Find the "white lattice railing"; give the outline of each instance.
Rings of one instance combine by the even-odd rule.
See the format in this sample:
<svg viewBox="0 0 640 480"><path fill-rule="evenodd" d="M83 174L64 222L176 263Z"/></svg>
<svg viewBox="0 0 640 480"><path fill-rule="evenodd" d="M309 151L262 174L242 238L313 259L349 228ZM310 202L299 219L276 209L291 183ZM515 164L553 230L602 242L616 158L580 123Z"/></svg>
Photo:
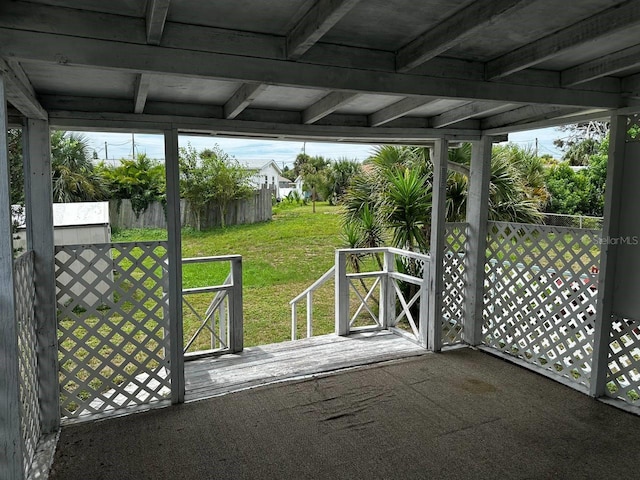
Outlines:
<svg viewBox="0 0 640 480"><path fill-rule="evenodd" d="M164 267L167 256L167 242L140 242L56 247L56 276L58 316L59 368L61 414L64 419L75 419L163 400L170 394L171 372L169 365L169 346L167 308L167 284Z"/></svg>
<svg viewBox="0 0 640 480"><path fill-rule="evenodd" d="M429 273L429 256L393 248L371 248L369 249L343 249L337 251L336 266L336 303L338 307L337 326L339 333L347 333L364 329L390 329L421 344L426 346L426 329L428 307L426 283Z"/></svg>
<svg viewBox="0 0 640 480"><path fill-rule="evenodd" d="M463 343L467 281L466 277L467 267L467 223L445 223L445 244L444 261L444 287L442 301L442 346Z"/></svg>
<svg viewBox="0 0 640 480"><path fill-rule="evenodd" d="M306 304L306 337L309 338L313 335L313 316L314 294L319 288L335 277L335 264L315 282L301 293L289 302L291 307L291 334L292 340L296 340L297 336L298 314L298 303L304 299Z"/></svg>
<svg viewBox="0 0 640 480"><path fill-rule="evenodd" d="M590 383L599 260L599 231L535 225L489 222L485 284L483 337L485 344L585 387Z"/></svg>
<svg viewBox="0 0 640 480"><path fill-rule="evenodd" d="M40 421L40 410L38 396L37 343L36 328L34 314L35 291L34 274L34 252L28 251L14 261L14 276L19 359L21 416L22 439L23 443L25 477L27 477L36 452L37 446L41 436Z"/></svg>
<svg viewBox="0 0 640 480"><path fill-rule="evenodd" d="M235 309L237 296L242 297L242 280L241 269L242 257L238 255L219 256L186 258L182 260L183 266L195 265L202 273L206 271L207 264L223 265L228 262L229 266L227 277L220 284L186 288L182 289L184 345L185 360L191 360L215 353L230 352L236 352L240 350L239 345L234 345L234 339L242 337L242 309ZM207 284L213 279L207 278ZM239 328L240 332L236 333Z"/></svg>
<svg viewBox="0 0 640 480"><path fill-rule="evenodd" d="M608 369L606 394L611 397L620 399L633 405L640 405L640 321L618 317L614 317L610 337L611 341L609 347Z"/></svg>

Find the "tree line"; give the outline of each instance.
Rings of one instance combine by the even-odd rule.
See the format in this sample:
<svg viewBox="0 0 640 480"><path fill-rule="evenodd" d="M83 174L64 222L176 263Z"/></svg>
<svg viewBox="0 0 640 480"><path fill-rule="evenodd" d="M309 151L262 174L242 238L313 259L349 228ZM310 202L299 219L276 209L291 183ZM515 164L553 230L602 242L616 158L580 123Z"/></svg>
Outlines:
<svg viewBox="0 0 640 480"><path fill-rule="evenodd" d="M292 169L285 168L283 174L291 179L302 177L306 194L313 204L319 199L345 206L345 235L352 246L375 246L384 232L392 232L393 243L402 248L421 250L426 249L430 222L432 165L428 148L404 146L379 146L364 163L345 158L333 160L319 156L297 155ZM489 219L522 222L539 222L545 212L602 216L608 145L608 124L592 123L561 129L567 135L557 145L564 150L563 159L557 160L511 144L495 146L492 154ZM82 135L53 130L51 137L53 202L67 202L129 199L137 215L153 202L166 202L165 165L140 153L133 159L121 159L118 165L96 164L87 141ZM181 196L190 202L197 229L202 215L210 202L217 204L223 219L230 202L250 196L253 189L250 179L254 172L241 166L237 160L218 147L197 151L190 145L179 150ZM449 151L449 172L447 180L447 221L460 221L465 219L471 152L471 144L463 144ZM11 201L15 204L24 203L21 130L10 130L8 135L12 182Z"/></svg>

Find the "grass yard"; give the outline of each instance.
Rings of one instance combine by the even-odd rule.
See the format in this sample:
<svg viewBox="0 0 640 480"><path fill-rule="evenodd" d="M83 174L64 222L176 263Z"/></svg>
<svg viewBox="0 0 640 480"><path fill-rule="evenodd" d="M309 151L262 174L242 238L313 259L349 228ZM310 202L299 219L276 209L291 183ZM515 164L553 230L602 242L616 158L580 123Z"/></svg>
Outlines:
<svg viewBox="0 0 640 480"><path fill-rule="evenodd" d="M243 256L244 331L245 346L273 343L290 339L291 319L290 301L316 280L334 264L334 249L343 246L340 231L340 208L321 203L316 205L316 214L312 213L312 206L279 206L274 208L273 221L256 224L232 226L225 229L217 228L202 232L185 229L182 236L183 258L235 254ZM229 263L187 265L183 266L183 284L185 288L218 285L222 283L229 272ZM330 333L334 330L333 282L329 282L314 295L314 334ZM126 230L114 233L112 241L123 242L161 240L166 238L166 230ZM189 340L191 334L199 326L199 322L185 308L185 341ZM209 294L189 298L199 312L205 311L213 295ZM305 331L305 301L298 304L299 336ZM209 349L210 336L203 332L194 345L198 349Z"/></svg>

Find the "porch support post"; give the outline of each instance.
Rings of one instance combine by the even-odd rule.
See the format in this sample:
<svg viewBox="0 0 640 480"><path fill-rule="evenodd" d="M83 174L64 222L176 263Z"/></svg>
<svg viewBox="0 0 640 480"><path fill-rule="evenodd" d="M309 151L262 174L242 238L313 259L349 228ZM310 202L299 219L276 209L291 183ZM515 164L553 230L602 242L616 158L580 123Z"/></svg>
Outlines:
<svg viewBox="0 0 640 480"><path fill-rule="evenodd" d="M10 176L7 139L7 103L4 78L0 74L0 363L2 371L0 375L0 477L9 480L22 480L24 477L21 423L20 381L18 360L19 354L15 302L12 229L10 190L9 180Z"/></svg>
<svg viewBox="0 0 640 480"><path fill-rule="evenodd" d="M341 336L345 336L349 335L349 286L346 269L346 252L343 250L336 250L335 255L335 333Z"/></svg>
<svg viewBox="0 0 640 480"><path fill-rule="evenodd" d="M448 157L448 140L440 139L435 142L433 153L433 163L434 167L432 193L431 235L430 240L430 280L428 286L429 297L428 320L427 327L428 331L427 348L436 352L441 350L442 342L442 295L444 283L443 278L444 243L445 237L447 167ZM425 326L420 324L421 336L424 330Z"/></svg>
<svg viewBox="0 0 640 480"><path fill-rule="evenodd" d="M599 397L605 394L608 365L608 359L613 310L616 273L616 263L619 246L617 242L601 241L600 268L598 278L598 287L590 390L590 396ZM625 161L631 161L626 155L627 116L612 116L610 126L610 139L605 190L604 220L602 234L603 240L620 238L620 213L624 191L623 185ZM629 208L637 208L635 204L629 204Z"/></svg>
<svg viewBox="0 0 640 480"><path fill-rule="evenodd" d="M467 290L463 336L465 342L473 346L482 344L483 304L487 229L491 167L492 138L484 135L480 141L472 143L472 153L466 215L468 224L466 253L466 286Z"/></svg>
<svg viewBox="0 0 640 480"><path fill-rule="evenodd" d="M182 267L181 244L181 229L178 150L178 133L176 128L164 131L165 149L165 161L167 192L168 261L169 297L169 304L168 309L169 317L170 353L172 404L184 402L185 389L182 314Z"/></svg>
<svg viewBox="0 0 640 480"><path fill-rule="evenodd" d="M24 124L23 137L26 217L27 247L34 252L35 306L34 310L37 332L38 384L42 434L56 432L60 426L56 300L54 234L52 202L50 131L48 120L28 119Z"/></svg>

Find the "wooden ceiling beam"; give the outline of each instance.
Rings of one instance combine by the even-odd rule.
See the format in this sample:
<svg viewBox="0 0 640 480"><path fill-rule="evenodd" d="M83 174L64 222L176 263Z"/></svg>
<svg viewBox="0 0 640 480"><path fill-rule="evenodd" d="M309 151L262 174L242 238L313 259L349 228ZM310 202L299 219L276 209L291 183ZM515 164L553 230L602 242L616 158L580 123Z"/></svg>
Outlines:
<svg viewBox="0 0 640 480"><path fill-rule="evenodd" d="M640 66L640 45L636 45L610 54L566 70L561 73L561 82L563 87L572 86L628 70Z"/></svg>
<svg viewBox="0 0 640 480"><path fill-rule="evenodd" d="M431 97L408 97L368 115L368 124L373 127L377 127L402 117L423 106L438 99Z"/></svg>
<svg viewBox="0 0 640 480"><path fill-rule="evenodd" d="M396 55L396 71L401 72L406 72L445 52L458 44L501 16L511 12L531 2L524 0L494 0L490 1L478 0L455 13L434 27L430 29L400 49Z"/></svg>
<svg viewBox="0 0 640 480"><path fill-rule="evenodd" d="M48 114L37 99L36 94L32 86L18 61L14 60L6 61L0 57L0 74L4 76L6 83L6 92L7 100L23 115L28 118L43 120L48 119Z"/></svg>
<svg viewBox="0 0 640 480"><path fill-rule="evenodd" d="M530 43L488 62L486 66L486 78L490 80L506 76L543 62L560 54L573 47L589 42L597 42L599 37L612 34L636 25L640 24L640 10L636 0L631 0L623 4L613 7L603 12L581 21L569 27Z"/></svg>
<svg viewBox="0 0 640 480"><path fill-rule="evenodd" d="M161 41L171 0L148 0L146 18L146 25L147 43L154 45L159 45Z"/></svg>
<svg viewBox="0 0 640 480"><path fill-rule="evenodd" d="M481 121L481 130L489 130L509 125L539 121L559 117L573 113L580 110L576 108L538 105L529 105L491 116L486 118Z"/></svg>
<svg viewBox="0 0 640 480"><path fill-rule="evenodd" d="M267 84L251 84L245 83L238 89L226 103L223 108L224 114L224 118L229 119L235 118L244 110L267 88Z"/></svg>
<svg viewBox="0 0 640 480"><path fill-rule="evenodd" d="M505 107L504 103L492 102L472 102L452 109L439 115L432 117L430 124L433 128L442 128L477 116L489 114L494 111Z"/></svg>
<svg viewBox="0 0 640 480"><path fill-rule="evenodd" d="M197 51L181 48L125 43L112 40L80 39L70 36L0 28L0 57L9 55L18 60L138 73L161 74L206 78L248 83L266 83L285 86L404 96L429 96L445 98L475 100L493 100L511 103L536 103L585 107L621 108L619 91L613 92L558 87L557 77L545 84L528 84L508 82L490 82L472 79L435 77L426 75L405 75L392 72L370 70L332 65L320 65L265 58Z"/></svg>
<svg viewBox="0 0 640 480"><path fill-rule="evenodd" d="M356 98L358 94L347 92L332 92L327 95L303 111L302 120L304 124L312 124L332 113L344 105Z"/></svg>
<svg viewBox="0 0 640 480"><path fill-rule="evenodd" d="M318 0L291 31L287 37L286 44L287 58L293 60L298 59L308 50L352 9L360 0Z"/></svg>
<svg viewBox="0 0 640 480"><path fill-rule="evenodd" d="M134 113L138 114L143 113L144 109L147 99L148 93L150 86L150 75L146 74L137 74L134 87Z"/></svg>

